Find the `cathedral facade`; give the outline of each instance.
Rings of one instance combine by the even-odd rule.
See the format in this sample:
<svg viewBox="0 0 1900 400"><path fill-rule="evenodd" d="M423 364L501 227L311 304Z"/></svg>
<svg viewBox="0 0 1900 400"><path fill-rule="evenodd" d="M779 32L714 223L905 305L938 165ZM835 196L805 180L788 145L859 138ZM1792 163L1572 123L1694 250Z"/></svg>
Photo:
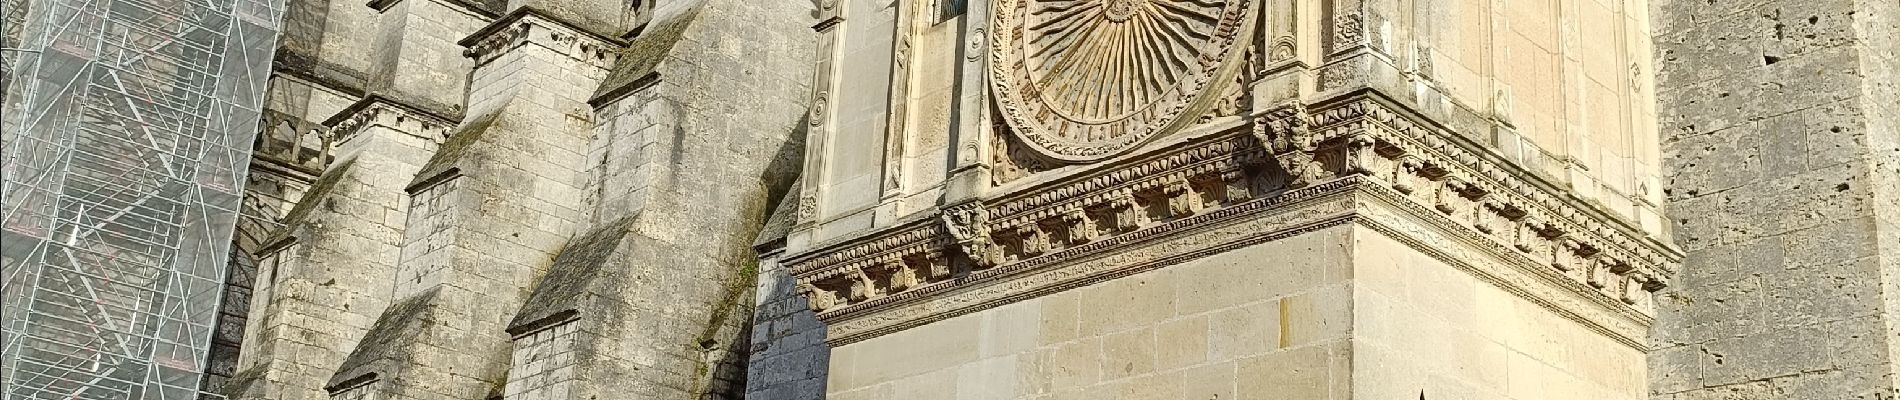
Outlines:
<svg viewBox="0 0 1900 400"><path fill-rule="evenodd" d="M243 343L216 383L227 397L251 399L1658 399L1900 399L1900 56L1900 5L1891 0L1531 1L1391 0L381 0L291 0L244 205L272 222L239 226L239 294L250 312L221 333Z"/></svg>

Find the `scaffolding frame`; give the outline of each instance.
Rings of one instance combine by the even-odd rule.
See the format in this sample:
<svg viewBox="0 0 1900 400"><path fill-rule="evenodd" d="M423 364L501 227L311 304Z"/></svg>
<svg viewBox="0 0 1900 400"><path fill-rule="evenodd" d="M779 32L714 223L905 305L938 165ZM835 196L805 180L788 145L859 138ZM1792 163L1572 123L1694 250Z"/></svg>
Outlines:
<svg viewBox="0 0 1900 400"><path fill-rule="evenodd" d="M5 92L0 101L0 235L0 384L0 399L193 399L208 397L201 386L226 278L228 258L284 5L282 0L30 0L5 2L0 15L25 15L22 23L8 29L0 57Z"/></svg>

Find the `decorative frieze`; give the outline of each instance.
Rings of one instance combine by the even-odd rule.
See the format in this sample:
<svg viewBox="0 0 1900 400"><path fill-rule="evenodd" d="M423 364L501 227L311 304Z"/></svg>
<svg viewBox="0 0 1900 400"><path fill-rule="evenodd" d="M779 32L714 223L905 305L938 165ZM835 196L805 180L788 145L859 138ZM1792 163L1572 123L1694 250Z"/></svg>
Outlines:
<svg viewBox="0 0 1900 400"><path fill-rule="evenodd" d="M934 221L919 219L875 234L806 251L787 259L822 319L834 323L834 339L861 336L949 313L934 296L966 297L997 279L1025 294L1033 287L1066 287L1073 282L1018 283L1006 275L1027 274L1041 266L1100 262L1098 258L1155 245L1151 241L1190 234L1209 227L1258 217L1266 209L1326 196L1344 195L1383 199L1410 217L1374 220L1362 215L1375 207L1363 202L1325 209L1330 217L1307 215L1307 222L1335 217L1422 239L1408 241L1424 252L1444 255L1448 263L1476 263L1477 254L1452 253L1428 247L1455 246L1478 249L1507 266L1470 267L1487 276L1540 276L1572 293L1595 299L1625 320L1647 318L1649 293L1662 288L1680 256L1671 248L1565 198L1488 155L1479 154L1371 94L1358 94L1310 106L1289 105L1256 113L1251 123L1155 154L1130 159L1003 196L950 205ZM933 313L897 317L881 311L922 301L931 301ZM1021 293L996 298L955 300L976 307L996 306ZM1231 241L1246 242L1244 234L1198 245L1214 249ZM1159 268L1131 264L1099 268ZM1516 272L1484 272L1508 268Z"/></svg>
<svg viewBox="0 0 1900 400"><path fill-rule="evenodd" d="M1446 215L1457 217L1464 225L1542 259L1573 264L1600 258L1617 267L1616 273L1641 282L1645 290L1654 291L1666 286L1666 276L1673 276L1673 250L1629 227L1612 226L1612 217L1565 198L1557 190L1524 177L1528 174L1451 141L1457 135L1436 130L1377 97L1362 96L1309 113L1297 107L1285 107L1264 113L1256 125L1255 135L1271 146L1284 169L1298 172L1295 184L1342 175L1364 174L1387 182L1395 190Z"/></svg>
<svg viewBox="0 0 1900 400"><path fill-rule="evenodd" d="M334 143L345 143L364 130L377 125L437 143L441 143L456 124L447 119L396 103L386 98L373 95L360 100L328 119L323 124L329 127Z"/></svg>
<svg viewBox="0 0 1900 400"><path fill-rule="evenodd" d="M484 65L517 47L531 43L602 69L610 69L618 59L622 43L615 39L598 36L567 24L541 15L524 7L501 18L494 23L459 42L465 48L464 55L475 60L477 66Z"/></svg>

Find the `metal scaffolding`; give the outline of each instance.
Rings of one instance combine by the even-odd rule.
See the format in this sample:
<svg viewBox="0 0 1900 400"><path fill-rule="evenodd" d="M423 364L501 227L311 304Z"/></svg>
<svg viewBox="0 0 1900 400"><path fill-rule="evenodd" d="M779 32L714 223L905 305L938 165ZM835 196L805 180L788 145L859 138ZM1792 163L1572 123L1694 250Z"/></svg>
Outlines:
<svg viewBox="0 0 1900 400"><path fill-rule="evenodd" d="M0 0L0 17L12 26L0 27L0 77L5 88L0 111L0 275L0 399L199 399L227 270L227 260L283 7L283 0Z"/></svg>

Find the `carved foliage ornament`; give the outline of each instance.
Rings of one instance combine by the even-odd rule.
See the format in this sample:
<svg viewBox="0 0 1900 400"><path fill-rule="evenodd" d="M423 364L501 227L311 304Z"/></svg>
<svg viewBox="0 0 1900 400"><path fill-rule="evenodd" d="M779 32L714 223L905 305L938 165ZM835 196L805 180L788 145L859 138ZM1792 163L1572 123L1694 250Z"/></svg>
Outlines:
<svg viewBox="0 0 1900 400"><path fill-rule="evenodd" d="M1244 61L1243 47L1254 26L1254 0L999 0L992 22L991 84L1004 118L1023 142L1048 157L1069 162L1090 161L1112 156L1194 122L1217 99Z"/></svg>

